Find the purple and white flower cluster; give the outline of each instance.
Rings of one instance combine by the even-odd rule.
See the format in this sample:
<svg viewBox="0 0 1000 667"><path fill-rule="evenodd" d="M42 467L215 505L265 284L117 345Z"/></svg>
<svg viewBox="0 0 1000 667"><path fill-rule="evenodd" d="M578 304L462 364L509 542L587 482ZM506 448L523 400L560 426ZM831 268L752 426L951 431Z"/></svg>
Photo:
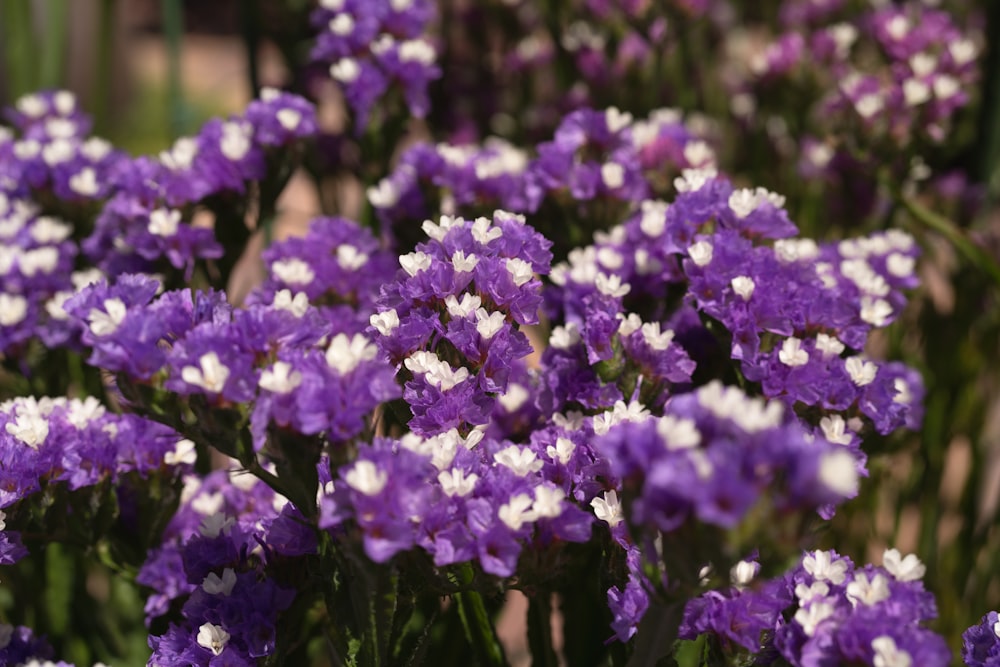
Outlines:
<svg viewBox="0 0 1000 667"><path fill-rule="evenodd" d="M866 565L859 568L848 558L831 551L806 552L797 566L779 579L756 581L760 566L756 561L741 561L731 570L732 589L710 592L687 603L680 635L691 639L706 631L720 638L724 645L769 659L779 656L795 667L819 664L857 664L878 667L903 667L947 664L950 656L943 639L925 626L938 615L933 597L921 584L926 567L913 554L904 557L894 548L884 552L882 566Z"/></svg>
<svg viewBox="0 0 1000 667"><path fill-rule="evenodd" d="M394 90L401 91L410 114L416 117L424 117L429 110L428 83L440 76L435 47L424 34L436 11L436 5L430 0L323 0L311 16L312 23L319 31L311 54L313 59L328 66L330 75L341 87L355 118L355 130L359 134L367 128L372 109Z"/></svg>

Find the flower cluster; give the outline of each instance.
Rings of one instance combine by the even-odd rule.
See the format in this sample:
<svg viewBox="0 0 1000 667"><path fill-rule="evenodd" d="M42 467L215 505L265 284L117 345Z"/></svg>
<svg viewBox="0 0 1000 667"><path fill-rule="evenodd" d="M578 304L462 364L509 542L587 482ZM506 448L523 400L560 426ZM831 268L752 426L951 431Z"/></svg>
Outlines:
<svg viewBox="0 0 1000 667"><path fill-rule="evenodd" d="M994 667L1000 663L1000 615L995 611L991 611L982 617L980 623L967 629L963 636L962 656L964 663L970 667Z"/></svg>
<svg viewBox="0 0 1000 667"><path fill-rule="evenodd" d="M440 76L435 48L423 35L435 12L435 5L429 0L323 0L310 18L319 31L312 52L312 59L329 66L330 76L339 83L355 118L355 129L359 134L367 127L373 107L395 87L400 88L410 112L414 117L423 117L429 109L427 90L429 82Z"/></svg>
<svg viewBox="0 0 1000 667"><path fill-rule="evenodd" d="M727 644L761 656L778 654L794 666L822 664L861 664L875 667L948 664L950 654L942 638L924 626L937 615L933 596L925 590L921 581L926 567L913 555L903 557L895 548L885 551L882 566L856 567L851 560L832 551L806 552L797 567L774 581L754 582L760 564L743 560L730 572L734 588L724 592L710 592L687 603L680 636L692 638L703 632L714 633Z"/></svg>

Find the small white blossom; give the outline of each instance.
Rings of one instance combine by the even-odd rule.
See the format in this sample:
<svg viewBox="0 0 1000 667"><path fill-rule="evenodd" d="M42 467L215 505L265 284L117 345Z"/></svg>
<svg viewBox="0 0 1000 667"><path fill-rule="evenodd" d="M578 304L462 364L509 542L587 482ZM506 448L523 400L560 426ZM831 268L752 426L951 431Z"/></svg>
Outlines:
<svg viewBox="0 0 1000 667"><path fill-rule="evenodd" d="M397 312L394 308L389 310L371 315L369 320L371 325L383 336L389 336L401 324Z"/></svg>
<svg viewBox="0 0 1000 667"><path fill-rule="evenodd" d="M473 491L478 480L478 475L474 473L467 474L463 471L459 469L452 469L447 471L441 471L437 478L445 494L451 497L457 496L462 497L469 495Z"/></svg>
<svg viewBox="0 0 1000 667"><path fill-rule="evenodd" d="M415 62L425 66L433 65L437 56L436 51L432 45L427 42L422 40L415 39L403 41L399 45L399 59L403 62Z"/></svg>
<svg viewBox="0 0 1000 667"><path fill-rule="evenodd" d="M308 310L309 306L309 300L307 294L303 292L295 293L293 297L291 290L287 289L277 291L272 303L273 308L286 311L290 313L297 318L302 318Z"/></svg>
<svg viewBox="0 0 1000 667"><path fill-rule="evenodd" d="M21 252L18 258L18 265L22 274L29 277L39 274L47 275L53 273L58 266L59 260L59 253L56 247L48 246Z"/></svg>
<svg viewBox="0 0 1000 667"><path fill-rule="evenodd" d="M549 343L550 347L557 349L568 349L581 341L581 333L578 325L573 322L569 322L564 326L558 326L553 329L550 335Z"/></svg>
<svg viewBox="0 0 1000 667"><path fill-rule="evenodd" d="M103 301L104 312L93 308L88 315L89 329L95 336L107 336L114 332L125 319L127 312L126 306L121 299L114 297Z"/></svg>
<svg viewBox="0 0 1000 667"><path fill-rule="evenodd" d="M301 113L296 110L288 108L282 108L276 112L275 116L282 128L289 132L294 132L298 127L302 118Z"/></svg>
<svg viewBox="0 0 1000 667"><path fill-rule="evenodd" d="M188 439L179 439L175 445L174 449L165 453L163 462L167 465L193 465L197 460L197 455L195 443Z"/></svg>
<svg viewBox="0 0 1000 667"><path fill-rule="evenodd" d="M616 107L611 106L605 112L605 120L609 131L614 134L627 127L632 123L633 117L631 113L621 111Z"/></svg>
<svg viewBox="0 0 1000 667"><path fill-rule="evenodd" d="M701 267L707 266L712 261L713 255L713 247L711 243L707 241L698 241L690 246L688 249L689 256L695 265Z"/></svg>
<svg viewBox="0 0 1000 667"><path fill-rule="evenodd" d="M5 427L6 432L30 447L37 450L47 437L49 430L49 425L47 419L36 411L18 409L17 418L12 422L8 422Z"/></svg>
<svg viewBox="0 0 1000 667"><path fill-rule="evenodd" d="M286 258L288 259L278 260L271 264L271 271L273 275L283 282L289 284L303 285L311 283L315 279L315 274L313 270L307 262L298 258Z"/></svg>
<svg viewBox="0 0 1000 667"><path fill-rule="evenodd" d="M198 529L201 535L208 538L214 538L227 532L235 523L234 517L228 517L224 514L220 513L214 513L203 518Z"/></svg>
<svg viewBox="0 0 1000 667"><path fill-rule="evenodd" d="M818 581L828 581L834 585L840 586L845 580L848 563L842 559L834 560L832 552L828 551L817 550L806 555L802 562L803 568Z"/></svg>
<svg viewBox="0 0 1000 667"><path fill-rule="evenodd" d="M690 419L677 417L670 415L665 415L657 419L656 426L657 434L663 441L666 448L671 450L688 449L698 446L701 442L701 434L698 430L694 421Z"/></svg>
<svg viewBox="0 0 1000 667"><path fill-rule="evenodd" d="M474 239L479 243L483 245L487 245L492 241L501 238L503 234L502 229L493 226L490 220L484 217L480 217L475 220L472 226L472 234Z"/></svg>
<svg viewBox="0 0 1000 667"><path fill-rule="evenodd" d="M345 480L348 486L365 495L374 496L381 492L388 482L387 474L376 466L372 461L360 460L345 474Z"/></svg>
<svg viewBox="0 0 1000 667"><path fill-rule="evenodd" d="M164 237L170 237L176 234L178 229L181 216L180 210L155 209L150 214L148 226L148 231L154 235Z"/></svg>
<svg viewBox="0 0 1000 667"><path fill-rule="evenodd" d="M887 571L894 576L897 580L905 582L921 580L926 572L926 567L915 554L910 554L903 558L897 549L887 549L883 555L883 565Z"/></svg>
<svg viewBox="0 0 1000 667"><path fill-rule="evenodd" d="M553 460L558 462L563 465L567 464L571 458L576 448L575 443L568 439L560 436L556 441L555 445L549 445L546 449L546 454Z"/></svg>
<svg viewBox="0 0 1000 667"><path fill-rule="evenodd" d="M512 530L519 530L524 523L530 523L536 520L538 516L534 510L530 509L534 503L532 497L527 494L518 494L510 498L509 502L503 505L499 508L498 515L502 522Z"/></svg>
<svg viewBox="0 0 1000 667"><path fill-rule="evenodd" d="M352 16L347 13L341 13L332 18L328 24L329 31L334 34L341 37L349 36L353 33L355 26L355 22Z"/></svg>
<svg viewBox="0 0 1000 667"><path fill-rule="evenodd" d="M361 67L355 59L346 57L331 65L330 70L330 74L333 79L341 83L353 83L358 77L361 71Z"/></svg>
<svg viewBox="0 0 1000 667"><path fill-rule="evenodd" d="M24 320L27 314L28 308L28 302L23 296L4 293L0 293L0 326L12 326L17 324Z"/></svg>
<svg viewBox="0 0 1000 667"><path fill-rule="evenodd" d="M196 139L189 137L182 137L177 140L169 151L164 151L159 154L160 162L170 170L175 172L190 169L193 164L194 159L198 153L198 145Z"/></svg>
<svg viewBox="0 0 1000 667"><path fill-rule="evenodd" d="M39 216L32 224L30 230L30 234L33 240L39 243L47 244L60 242L68 238L72 232L71 225L48 216Z"/></svg>
<svg viewBox="0 0 1000 667"><path fill-rule="evenodd" d="M511 445L493 455L496 464L502 465L508 468L518 476L523 477L531 473L537 472L542 469L544 464L531 449L514 445Z"/></svg>
<svg viewBox="0 0 1000 667"><path fill-rule="evenodd" d="M755 283L752 278L745 276L737 276L731 280L731 285L735 293L745 301L749 301L755 289Z"/></svg>
<svg viewBox="0 0 1000 667"><path fill-rule="evenodd" d="M819 463L818 479L829 490L843 497L852 497L857 495L859 482L857 467L854 457L850 452L842 450L823 453Z"/></svg>
<svg viewBox="0 0 1000 667"><path fill-rule="evenodd" d="M641 325L641 332L644 340L647 345L654 350L659 351L664 351L668 349L675 335L674 331L669 329L661 332L659 322L646 323Z"/></svg>
<svg viewBox="0 0 1000 667"><path fill-rule="evenodd" d="M207 593L211 595L218 595L229 596L237 582L237 577L235 571L231 568L225 568L221 577L213 572L210 572L204 579L202 583L202 589Z"/></svg>
<svg viewBox="0 0 1000 667"><path fill-rule="evenodd" d="M530 281L534 276L532 266L527 262L519 258L508 258L505 263L505 268L510 274L515 285L519 287Z"/></svg>
<svg viewBox="0 0 1000 667"><path fill-rule="evenodd" d="M250 150L253 130L252 125L246 122L230 121L222 124L222 135L219 141L219 147L222 154L229 160L235 162L243 159Z"/></svg>
<svg viewBox="0 0 1000 667"><path fill-rule="evenodd" d="M458 318L467 318L481 308L482 301L480 296L469 293L463 293L460 301L455 295L448 295L445 300L445 304L449 314L453 317Z"/></svg>
<svg viewBox="0 0 1000 667"><path fill-rule="evenodd" d="M429 255L418 251L399 256L399 261L401 266L406 272L411 277L422 271L429 269L432 259Z"/></svg>
<svg viewBox="0 0 1000 667"><path fill-rule="evenodd" d="M278 394L288 394L300 385L302 380L301 373L294 370L290 363L283 361L278 361L270 368L264 370L261 374L259 381L259 386L263 389Z"/></svg>
<svg viewBox="0 0 1000 667"><path fill-rule="evenodd" d="M820 421L820 427L826 439L830 442L836 444L847 445L851 443L852 439L852 435L847 430L846 423L842 416L838 415L824 416Z"/></svg>
<svg viewBox="0 0 1000 667"><path fill-rule="evenodd" d="M875 573L870 580L865 572L856 572L853 581L846 586L846 596L855 607L859 604L870 606L889 598L891 594L889 587L888 579L880 573Z"/></svg>
<svg viewBox="0 0 1000 667"><path fill-rule="evenodd" d="M610 527L614 527L624 520L622 507L614 489L603 493L603 498L595 497L590 504L597 518L608 523Z"/></svg>
<svg viewBox="0 0 1000 667"><path fill-rule="evenodd" d="M498 397L498 402L505 412L509 414L517 411L526 403L531 396L527 388L517 383L510 383L505 393Z"/></svg>
<svg viewBox="0 0 1000 667"><path fill-rule="evenodd" d="M742 589L750 584L760 571L760 565L758 562L741 560L730 569L730 582L738 589Z"/></svg>
<svg viewBox="0 0 1000 667"><path fill-rule="evenodd" d="M182 380L189 384L200 387L211 393L221 393L230 374L230 369L223 365L215 351L210 351L201 356L199 360L199 367L187 366L182 369L181 376Z"/></svg>
<svg viewBox="0 0 1000 667"><path fill-rule="evenodd" d="M619 275L616 274L608 275L602 272L596 275L595 285L599 292L607 296L618 298L625 296L631 291L631 287L628 283L624 283Z"/></svg>
<svg viewBox="0 0 1000 667"><path fill-rule="evenodd" d="M475 311L475 316L477 321L476 328L480 336L485 340L489 340L504 327L506 321L503 313L498 311L489 314L484 308L480 308Z"/></svg>
<svg viewBox="0 0 1000 667"><path fill-rule="evenodd" d="M904 650L899 648L892 637L887 635L883 635L873 639L871 645L874 652L873 661L873 667L911 667L913 663L912 656Z"/></svg>
<svg viewBox="0 0 1000 667"><path fill-rule="evenodd" d="M220 655L225 648L230 638L230 634L223 629L222 626L209 623L205 623L199 627L199 632L197 636L197 643L201 646L211 651L216 656Z"/></svg>
<svg viewBox="0 0 1000 667"><path fill-rule="evenodd" d="M835 337L822 333L818 333L816 339L816 349L826 358L838 355L843 352L845 348L844 344Z"/></svg>
<svg viewBox="0 0 1000 667"><path fill-rule="evenodd" d="M337 263L342 268L348 271L355 271L365 265L368 260L368 255L360 251L354 246L347 244L342 244L337 247L336 254Z"/></svg>
<svg viewBox="0 0 1000 667"><path fill-rule="evenodd" d="M350 339L346 334L340 333L333 338L325 354L327 364L341 375L347 375L363 362L374 360L379 350L362 334L354 334Z"/></svg>
<svg viewBox="0 0 1000 667"><path fill-rule="evenodd" d="M695 192L699 190L706 184L717 176L717 170L713 167L705 167L696 169L683 169L681 177L674 178L674 186L678 193L682 193Z"/></svg>
<svg viewBox="0 0 1000 667"><path fill-rule="evenodd" d="M845 362L845 367L853 383L858 386L865 386L873 382L876 376L878 368L873 362L866 361L856 356L848 358Z"/></svg>
<svg viewBox="0 0 1000 667"><path fill-rule="evenodd" d="M619 314L621 321L617 330L619 335L623 337L629 336L633 333L641 329L643 325L641 318L636 313L631 313L626 317Z"/></svg>
<svg viewBox="0 0 1000 667"><path fill-rule="evenodd" d="M789 367L797 367L806 365L809 361L809 355L807 351L802 348L800 339L793 337L788 337L783 343L778 355L780 362Z"/></svg>
<svg viewBox="0 0 1000 667"><path fill-rule="evenodd" d="M75 174L69 180L69 187L73 192L86 197L90 197L96 195L99 190L99 185L97 181L95 170L89 167L85 167Z"/></svg>
<svg viewBox="0 0 1000 667"><path fill-rule="evenodd" d="M622 187L624 183L625 172L624 168L621 164L614 162L610 162L602 165L601 170L601 175L602 181L606 188L613 190Z"/></svg>
<svg viewBox="0 0 1000 667"><path fill-rule="evenodd" d="M796 597L799 601L800 605L804 605L814 600L826 597L829 593L829 585L823 581L814 581L811 585L807 585L800 583L796 585L794 592Z"/></svg>
<svg viewBox="0 0 1000 667"><path fill-rule="evenodd" d="M806 607L799 608L794 616L794 621L802 627L805 634L810 637L814 635L819 625L834 614L835 608L833 604L825 601L816 601Z"/></svg>
<svg viewBox="0 0 1000 667"><path fill-rule="evenodd" d="M539 486L535 488L535 498L532 508L538 518L551 518L558 517L563 512L563 501L566 497L565 492L560 489L546 486Z"/></svg>
<svg viewBox="0 0 1000 667"><path fill-rule="evenodd" d="M895 277L904 278L910 277L913 273L915 265L915 259L910 256L897 253L891 253L886 260L886 267L889 273Z"/></svg>

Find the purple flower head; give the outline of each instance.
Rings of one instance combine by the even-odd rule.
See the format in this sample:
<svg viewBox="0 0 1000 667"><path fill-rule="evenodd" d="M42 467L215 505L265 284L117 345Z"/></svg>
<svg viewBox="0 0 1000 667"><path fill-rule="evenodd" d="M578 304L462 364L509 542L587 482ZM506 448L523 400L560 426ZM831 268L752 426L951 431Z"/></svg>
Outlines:
<svg viewBox="0 0 1000 667"><path fill-rule="evenodd" d="M984 615L978 624L970 627L963 634L962 658L967 667L994 667L1000 663L1000 617L995 610Z"/></svg>
<svg viewBox="0 0 1000 667"><path fill-rule="evenodd" d="M317 132L317 122L315 108L304 98L272 88L263 88L259 99L251 102L243 115L253 125L255 141L263 146L270 147L283 147L312 136Z"/></svg>

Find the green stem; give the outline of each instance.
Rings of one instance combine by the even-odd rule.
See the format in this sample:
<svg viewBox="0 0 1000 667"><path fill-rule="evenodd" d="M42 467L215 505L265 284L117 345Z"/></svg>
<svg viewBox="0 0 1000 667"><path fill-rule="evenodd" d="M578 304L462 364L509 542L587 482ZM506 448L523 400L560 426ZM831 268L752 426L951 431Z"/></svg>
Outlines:
<svg viewBox="0 0 1000 667"><path fill-rule="evenodd" d="M495 667L503 667L507 665L503 650L495 631L481 595L478 591L469 590L455 593L455 599L465 632L467 638L483 665ZM462 585L471 583L473 576L471 565L466 563L459 566L459 578Z"/></svg>
<svg viewBox="0 0 1000 667"><path fill-rule="evenodd" d="M530 597L527 622L528 626L528 637L533 666L540 667L555 667L559 664L554 648L551 626L552 609L551 604L551 594L547 592L540 592Z"/></svg>
<svg viewBox="0 0 1000 667"><path fill-rule="evenodd" d="M942 235L962 254L975 266L988 275L993 282L1000 286L1000 265L980 247L967 237L963 230L950 220L932 211L910 197L901 194L898 198L903 207L919 222Z"/></svg>
<svg viewBox="0 0 1000 667"><path fill-rule="evenodd" d="M14 99L26 94L36 88L37 79L36 60L30 56L34 34L32 22L31 3L24 1L0 2L0 34L4 48L4 56L9 89L7 91L9 98Z"/></svg>
<svg viewBox="0 0 1000 667"><path fill-rule="evenodd" d="M97 70L93 103L94 115L98 130L103 132L109 127L110 123L111 94L114 65L114 54L113 49L116 0L102 0L99 6L98 19Z"/></svg>
<svg viewBox="0 0 1000 667"><path fill-rule="evenodd" d="M169 129L171 140L176 139L184 133L184 112L181 82L181 36L183 28L182 11L180 0L163 0L162 6L165 38L167 43L168 65L167 89L168 97Z"/></svg>
<svg viewBox="0 0 1000 667"><path fill-rule="evenodd" d="M65 62L69 6L67 0L47 0L45 14L47 27L41 55L40 72L40 86L46 88L55 88L63 85L63 69Z"/></svg>
<svg viewBox="0 0 1000 667"><path fill-rule="evenodd" d="M259 97L261 86L257 61L257 54L260 37L259 5L257 0L244 0L240 5L241 25L251 96L254 100Z"/></svg>

